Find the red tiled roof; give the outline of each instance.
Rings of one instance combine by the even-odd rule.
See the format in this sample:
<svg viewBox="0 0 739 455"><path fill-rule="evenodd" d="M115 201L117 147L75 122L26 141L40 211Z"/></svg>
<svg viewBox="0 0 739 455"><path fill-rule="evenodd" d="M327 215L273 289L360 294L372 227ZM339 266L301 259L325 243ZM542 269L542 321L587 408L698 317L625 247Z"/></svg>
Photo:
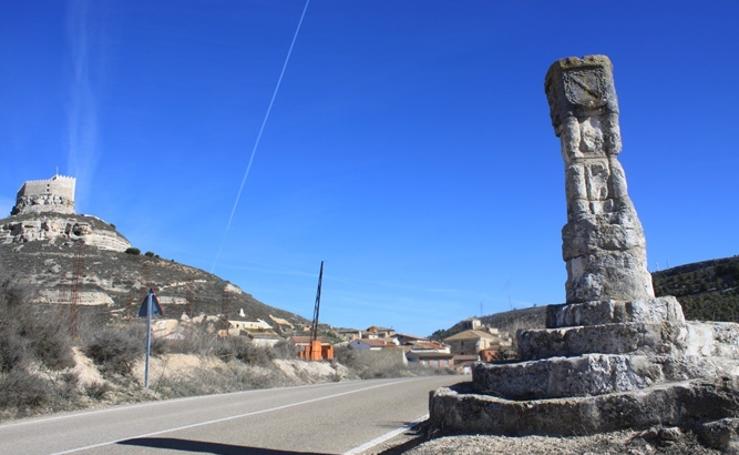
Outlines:
<svg viewBox="0 0 739 455"><path fill-rule="evenodd" d="M457 361L476 361L478 360L478 356L476 355L454 355L454 360Z"/></svg>
<svg viewBox="0 0 739 455"><path fill-rule="evenodd" d="M454 354L431 352L412 352L407 354L407 358L428 359L450 359L454 358L456 360L457 356L452 355Z"/></svg>
<svg viewBox="0 0 739 455"><path fill-rule="evenodd" d="M473 340L485 338L486 339L495 340L499 338L499 335L494 335L490 333L480 330L466 330L451 336L444 339L445 342L461 340Z"/></svg>
<svg viewBox="0 0 739 455"><path fill-rule="evenodd" d="M387 341L383 339L368 339L362 338L364 339L355 340L355 342L363 343L369 346L374 347L396 346L395 344Z"/></svg>
<svg viewBox="0 0 739 455"><path fill-rule="evenodd" d="M424 349L443 349L447 347L447 346L441 343L434 341L418 341L411 344L413 348Z"/></svg>

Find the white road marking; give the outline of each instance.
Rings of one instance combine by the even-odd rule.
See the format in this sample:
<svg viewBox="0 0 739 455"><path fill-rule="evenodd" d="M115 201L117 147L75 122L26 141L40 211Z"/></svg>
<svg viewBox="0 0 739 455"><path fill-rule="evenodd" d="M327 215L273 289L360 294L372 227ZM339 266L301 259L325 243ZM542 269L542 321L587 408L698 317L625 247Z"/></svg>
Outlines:
<svg viewBox="0 0 739 455"><path fill-rule="evenodd" d="M278 390L297 390L307 388L322 388L328 386L335 385L338 383L322 383L318 384L308 384L296 386L288 386L263 389L255 389L242 391L185 397L166 400L119 405L97 410L90 410L67 413L55 416L25 419L21 421L17 422L8 423L0 425L0 432L8 428L30 424L38 424L67 419L73 417L101 414L111 412L128 410L151 406L164 405L170 403L202 399L233 395L241 395L265 393ZM360 381L358 380L340 382L339 384L351 384Z"/></svg>
<svg viewBox="0 0 739 455"><path fill-rule="evenodd" d="M62 455L105 446L128 440L149 437L171 432L179 431L193 428L237 419L277 411L294 407L326 400L383 387L409 382L409 379L396 381L363 388L346 392L315 398L298 402L232 416L171 428L154 432L126 437L104 442L53 453L52 455Z"/></svg>
<svg viewBox="0 0 739 455"><path fill-rule="evenodd" d="M342 455L359 455L370 449L395 437L405 432L415 424L428 418L430 414L426 414L401 427L391 431L361 445L347 451Z"/></svg>

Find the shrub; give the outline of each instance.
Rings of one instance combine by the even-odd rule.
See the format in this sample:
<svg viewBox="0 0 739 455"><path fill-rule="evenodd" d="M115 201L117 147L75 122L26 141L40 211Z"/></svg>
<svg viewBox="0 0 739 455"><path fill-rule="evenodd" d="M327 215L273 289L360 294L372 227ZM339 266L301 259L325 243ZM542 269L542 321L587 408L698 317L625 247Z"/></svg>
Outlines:
<svg viewBox="0 0 739 455"><path fill-rule="evenodd" d="M125 253L128 254L134 255L138 255L141 253L140 249L134 247L130 247L125 250Z"/></svg>
<svg viewBox="0 0 739 455"><path fill-rule="evenodd" d="M270 364L272 360L276 358L275 352L271 348L263 346L257 346L244 337L229 337L218 339L217 341L214 354L225 361L238 360L247 364L262 365L266 365Z"/></svg>
<svg viewBox="0 0 739 455"><path fill-rule="evenodd" d="M147 252L143 254L147 257L153 257L156 255L153 252L149 251L147 251Z"/></svg>
<svg viewBox="0 0 739 455"><path fill-rule="evenodd" d="M286 385L285 377L276 371L256 368L250 368L238 363L231 363L225 368L210 369L206 368L197 368L189 374L162 378L154 383L153 387L161 396L169 398L217 393L230 392L252 389L266 388Z"/></svg>
<svg viewBox="0 0 739 455"><path fill-rule="evenodd" d="M195 326L190 328L185 329L181 332L182 336L176 339L164 340L165 350L172 353L194 354L199 355L209 355L213 354L217 341L216 337L213 333L208 333L204 327Z"/></svg>
<svg viewBox="0 0 739 455"><path fill-rule="evenodd" d="M61 311L48 310L50 311L40 311L36 318L29 321L25 327L24 335L30 338L30 348L35 357L39 360L47 367L56 370L60 370L74 366L74 360L72 352L72 345L66 324L59 324L60 319L55 316L60 316Z"/></svg>
<svg viewBox="0 0 739 455"><path fill-rule="evenodd" d="M274 354L275 358L281 359L285 359L289 360L297 358L296 349L295 345L291 342L283 340L280 341L271 348Z"/></svg>
<svg viewBox="0 0 739 455"><path fill-rule="evenodd" d="M411 375L410 371L404 363L402 356L405 354L399 350L383 350L379 351L357 350L347 346L341 346L336 348L335 355L338 362L355 371L358 376L363 379L400 377Z"/></svg>
<svg viewBox="0 0 739 455"><path fill-rule="evenodd" d="M102 371L124 375L130 374L135 360L143 355L144 347L143 336L136 333L135 328L124 329L113 326L105 326L92 336L85 346L84 351L96 364L100 365Z"/></svg>
<svg viewBox="0 0 739 455"><path fill-rule="evenodd" d="M12 287L6 283L0 286L0 341L0 371L7 372L18 366L23 366L29 362L37 361L51 369L58 370L73 366L74 362L70 337L67 331L68 326L62 322L68 318L67 309L33 304L29 304L28 293Z"/></svg>
<svg viewBox="0 0 739 455"><path fill-rule="evenodd" d="M28 342L19 336L15 327L11 327L10 321L4 317L0 324L0 372L7 372L13 369L14 367L23 365L28 360Z"/></svg>
<svg viewBox="0 0 739 455"><path fill-rule="evenodd" d="M245 337L229 337L221 338L212 333L208 332L206 324L187 328L181 332L180 338L162 341L164 351L174 353L195 354L204 356L214 355L227 362L237 360L247 364L262 365L269 365L273 359L294 359L296 355L294 345L285 341L280 341L274 347L260 346L255 344Z"/></svg>
<svg viewBox="0 0 739 455"><path fill-rule="evenodd" d="M106 382L94 382L86 386L84 391L86 395L90 398L94 400L100 400L104 399L107 394L114 389Z"/></svg>
<svg viewBox="0 0 739 455"><path fill-rule="evenodd" d="M0 401L6 408L35 408L47 406L53 399L55 395L54 385L50 381L30 373L23 368L18 367L11 370L11 371L0 378Z"/></svg>

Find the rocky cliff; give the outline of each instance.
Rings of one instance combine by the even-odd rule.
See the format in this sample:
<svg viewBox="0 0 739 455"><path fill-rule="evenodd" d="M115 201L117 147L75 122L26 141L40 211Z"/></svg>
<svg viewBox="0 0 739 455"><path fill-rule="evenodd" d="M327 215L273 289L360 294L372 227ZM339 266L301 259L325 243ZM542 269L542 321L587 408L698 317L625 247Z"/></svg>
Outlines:
<svg viewBox="0 0 739 455"><path fill-rule="evenodd" d="M0 244L11 246L20 246L28 242L39 241L46 242L60 246L71 246L78 242L103 250L122 252L131 247L127 239L117 232L114 225L109 224L93 216L57 213L28 213L9 217L0 221Z"/></svg>

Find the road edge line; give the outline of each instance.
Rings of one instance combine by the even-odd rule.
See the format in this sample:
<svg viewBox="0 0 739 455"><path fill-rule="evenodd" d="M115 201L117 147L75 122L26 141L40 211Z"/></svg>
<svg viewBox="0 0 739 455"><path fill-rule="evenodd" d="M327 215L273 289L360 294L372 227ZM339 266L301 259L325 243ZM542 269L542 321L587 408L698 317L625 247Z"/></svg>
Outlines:
<svg viewBox="0 0 739 455"><path fill-rule="evenodd" d="M114 440L84 446L52 453L51 455L63 455L105 446L114 444L128 440L155 436L166 433L179 431L241 418L268 413L303 405L330 399L374 389L402 383L409 382L408 379L400 380L367 387L359 389L307 400L255 411L237 415L220 418L202 422L175 427L144 434L128 436Z"/></svg>
<svg viewBox="0 0 739 455"><path fill-rule="evenodd" d="M425 414L417 418L401 427L384 434L350 450L343 453L343 455L359 455L370 449L395 437L405 432L416 424L421 422L429 418L429 414Z"/></svg>
<svg viewBox="0 0 739 455"><path fill-rule="evenodd" d="M124 403L98 408L78 410L67 412L62 412L55 415L35 416L2 422L0 422L0 431L17 426L51 422L86 415L92 415L118 411L124 411L144 407L162 405L170 403L189 401L193 401L199 399L207 399L227 396L232 395L239 395L263 393L275 390L295 390L307 388L318 388L338 384L349 384L361 382L363 380L347 380L349 381L329 382L310 384L305 384L258 389L253 389L229 392L181 397L161 400L150 400L132 403Z"/></svg>

